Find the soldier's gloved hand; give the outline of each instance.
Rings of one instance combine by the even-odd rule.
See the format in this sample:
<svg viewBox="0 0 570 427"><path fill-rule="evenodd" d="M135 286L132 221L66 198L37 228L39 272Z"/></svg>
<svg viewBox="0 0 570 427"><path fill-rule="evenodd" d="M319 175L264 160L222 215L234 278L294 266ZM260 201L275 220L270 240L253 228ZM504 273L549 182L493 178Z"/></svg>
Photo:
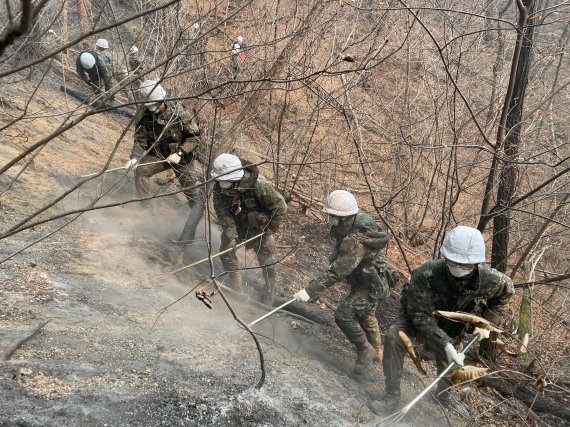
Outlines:
<svg viewBox="0 0 570 427"><path fill-rule="evenodd" d="M448 343L445 347L445 352L449 363L454 362L460 367L464 365L465 354L459 353L456 350L452 343Z"/></svg>
<svg viewBox="0 0 570 427"><path fill-rule="evenodd" d="M178 153L172 153L166 159L169 164L173 164L176 165L180 163L181 157Z"/></svg>
<svg viewBox="0 0 570 427"><path fill-rule="evenodd" d="M309 295L304 288L293 295L297 302L304 303L309 301L310 300L310 296Z"/></svg>
<svg viewBox="0 0 570 427"><path fill-rule="evenodd" d="M132 168L136 168L138 161L139 160L135 158L131 158L124 166L124 168L128 170Z"/></svg>

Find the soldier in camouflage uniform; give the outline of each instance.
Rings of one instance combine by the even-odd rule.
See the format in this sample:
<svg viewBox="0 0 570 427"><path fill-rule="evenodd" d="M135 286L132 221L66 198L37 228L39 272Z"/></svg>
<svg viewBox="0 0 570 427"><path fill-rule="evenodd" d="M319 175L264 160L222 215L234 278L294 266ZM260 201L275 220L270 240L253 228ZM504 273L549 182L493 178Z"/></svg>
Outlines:
<svg viewBox="0 0 570 427"><path fill-rule="evenodd" d="M103 54L93 51L85 51L79 55L76 61L76 71L82 81L89 85L95 94L100 94L110 90L112 85L112 70L109 61Z"/></svg>
<svg viewBox="0 0 570 427"><path fill-rule="evenodd" d="M265 283L265 288L262 298L262 302L272 306L275 290L276 272L274 255L275 245L273 234L277 232L286 213L287 207L284 199L269 183L259 176L258 168L253 166L233 155L225 153L219 156L214 160L211 174L216 180L213 191L213 203L218 220L223 229L221 239L220 252L233 247L233 250L220 256L224 269L229 272L232 287L237 290L243 290L242 280L235 248L239 241L243 241L263 232L264 236L247 244L246 248L255 250Z"/></svg>
<svg viewBox="0 0 570 427"><path fill-rule="evenodd" d="M505 275L485 265L485 245L483 237L477 229L459 225L447 234L440 250L444 259L431 260L413 271L410 282L406 286L402 294L400 312L386 333L383 361L383 368L386 379L386 393L382 399L369 402L370 408L379 415L395 412L399 408L400 398L400 388L405 350L404 346L398 335L399 329L411 337L418 336L436 356L437 373L442 373L451 361L462 367L464 355L456 351L452 341L460 337L464 331L464 324L434 317L433 310L456 311L479 314L494 323L499 325L510 316L510 305L514 290L511 280ZM440 393L452 384L448 378L440 380L437 387L438 399L447 406L465 415L467 411L447 393Z"/></svg>
<svg viewBox="0 0 570 427"><path fill-rule="evenodd" d="M146 80L141 85L141 97L148 101L136 112L134 142L129 161L125 165L126 169L135 168L135 183L138 197L147 197L151 195L150 188L150 178L154 175L168 169L173 170L182 188L191 209L199 211L199 218L204 210L204 189L196 186L203 178L195 161L201 148L200 129L193 119L192 115L179 102L165 101L166 92L158 82L151 80ZM162 160L166 160L160 163L136 167L140 163L147 163L158 162Z"/></svg>
<svg viewBox="0 0 570 427"><path fill-rule="evenodd" d="M388 266L384 251L389 239L387 235L371 216L359 210L356 200L349 192L342 190L335 190L327 197L323 211L328 214L331 226L331 234L336 240L335 250L329 259L330 263L327 272L310 282L308 286L294 295L299 303L317 299L321 292L338 282L345 280L351 285L351 293L339 306L335 313L335 321L346 336L356 346L357 356L353 373L357 380L364 380L372 364L372 351L369 341L380 352L380 341L378 324L375 315L378 302L387 298L393 283L393 272Z"/></svg>

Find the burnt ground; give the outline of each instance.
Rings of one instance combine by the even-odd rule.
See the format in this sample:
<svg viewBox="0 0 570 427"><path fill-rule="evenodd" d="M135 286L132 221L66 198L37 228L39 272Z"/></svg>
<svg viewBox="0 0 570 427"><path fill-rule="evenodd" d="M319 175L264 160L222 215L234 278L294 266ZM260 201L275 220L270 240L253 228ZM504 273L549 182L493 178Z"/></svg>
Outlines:
<svg viewBox="0 0 570 427"><path fill-rule="evenodd" d="M164 274L180 266L173 243L181 231L187 211L180 198L173 196L155 201L152 210L132 204L88 212L54 234L5 261L8 256L64 224L65 219L55 220L1 240L0 346L5 347L42 320L51 321L2 364L0 372L0 426L237 426L290 426L294 425L349 426L372 422L376 417L366 408L367 392L382 389L382 374L378 366L372 382L363 386L349 377L355 352L337 327L312 324L285 314L275 315L256 326L262 346L267 376L262 389L255 389L261 374L258 353L251 337L243 335L219 296L214 296L211 310L194 297L194 290L209 274L208 264L173 275ZM4 231L76 183L78 177L102 166L126 120L107 112L90 117L46 146L14 184L0 196L0 222ZM290 295L326 265L328 246L326 226L293 210L278 243L282 256L298 243L297 251L282 262L279 279L281 294ZM35 119L12 126L3 133L0 154L2 164L57 127L61 119L52 112L73 110L78 104L58 93L58 78L46 79L27 110ZM127 200L135 192L132 177L119 172L95 179L45 213L44 217L83 206L116 182L121 182L104 202ZM24 111L28 82L14 82L1 88L4 123ZM411 425L438 426L447 422L438 406L423 401L404 420ZM251 301L229 297L239 316L249 322L265 312ZM404 400L409 400L422 389L422 383L408 360L404 384ZM130 137L120 147L114 165L121 165L129 155ZM5 189L24 163L0 176L0 188ZM206 255L203 237L195 247L196 260ZM335 302L346 290L340 286L328 296ZM259 270L248 271L249 282L260 281ZM213 228L213 248L217 249L217 228ZM161 184L171 185L168 176L157 178ZM455 426L468 424L450 415Z"/></svg>

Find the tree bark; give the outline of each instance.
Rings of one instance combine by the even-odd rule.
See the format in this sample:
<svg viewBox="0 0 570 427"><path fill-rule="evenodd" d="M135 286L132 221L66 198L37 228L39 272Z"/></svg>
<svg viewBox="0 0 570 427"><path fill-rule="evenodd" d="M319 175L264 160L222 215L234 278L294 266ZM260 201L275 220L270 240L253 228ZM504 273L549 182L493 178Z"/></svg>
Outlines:
<svg viewBox="0 0 570 427"><path fill-rule="evenodd" d="M518 168L516 162L519 156L519 149L521 129L521 121L531 61L532 61L533 49L532 41L534 33L534 25L527 26L529 17L534 12L535 4L534 0L519 2L519 18L518 29L519 35L517 41L521 46L518 60L512 64L516 68L514 74L514 84L512 88L512 94L506 110L506 122L499 124L497 147L504 146L504 152L502 169L499 180L497 203L501 211L493 220L493 229L491 266L502 272L506 270L511 219L512 213L510 207L518 185ZM505 135L503 143L501 135Z"/></svg>

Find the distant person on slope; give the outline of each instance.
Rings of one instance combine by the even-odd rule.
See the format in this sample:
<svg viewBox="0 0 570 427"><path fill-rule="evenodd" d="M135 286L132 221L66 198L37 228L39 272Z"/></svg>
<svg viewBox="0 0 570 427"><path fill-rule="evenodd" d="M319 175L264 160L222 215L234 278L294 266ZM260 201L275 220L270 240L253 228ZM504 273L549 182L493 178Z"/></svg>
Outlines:
<svg viewBox="0 0 570 427"><path fill-rule="evenodd" d="M107 60L108 66L111 71L111 74L118 83L121 79L121 73L118 72L118 62L114 54L111 50L109 44L107 40L102 38L96 40L95 47L95 51L100 55Z"/></svg>
<svg viewBox="0 0 570 427"><path fill-rule="evenodd" d="M433 310L458 311L479 314L497 325L510 316L510 305L514 290L512 282L509 277L485 265L485 243L482 235L477 229L464 226L458 226L450 231L445 237L440 250L443 259L429 261L413 271L410 282L406 285L402 293L400 311L386 334L383 361L383 369L385 376L386 392L382 399L369 402L369 407L379 415L387 415L398 410L400 402L400 388L405 350L404 346L398 335L400 330L412 337L419 335L425 341L428 348L436 353L437 374L442 373L451 361L462 367L465 356L456 350L453 341L461 337L465 327L462 323L453 322L447 319L434 317ZM451 386L451 382L447 377L438 382L437 388L438 398L443 404L467 416L467 410L447 392L442 391Z"/></svg>
<svg viewBox="0 0 570 427"><path fill-rule="evenodd" d="M242 67L246 60L245 50L245 44L244 40L242 36L238 36L231 49L232 77L234 80L238 78Z"/></svg>
<svg viewBox="0 0 570 427"><path fill-rule="evenodd" d="M216 180L213 190L213 201L216 214L222 229L220 252L232 247L232 251L220 256L224 269L229 272L230 286L239 291L244 290L235 248L238 243L263 232L263 236L248 243L245 248L254 250L262 270L265 286L261 301L265 304L272 305L275 296L276 272L274 252L275 248L274 234L278 231L287 211L287 207L283 197L272 185L260 176L258 168L253 166L231 154L223 153L214 160L211 174Z"/></svg>
<svg viewBox="0 0 570 427"><path fill-rule="evenodd" d="M147 197L151 196L150 185L150 177L156 174L169 169L173 170L179 183L182 187L192 214L194 210L198 219L202 215L205 204L205 189L195 186L203 180L200 169L197 165L198 152L202 149L201 143L200 130L193 117L181 103L165 100L166 92L157 81L147 80L141 84L140 93L140 99L147 100L137 112L135 119L134 143L129 161L125 165L126 169L134 168L136 189L138 197ZM192 230L188 230L187 236L191 241L194 237L197 220ZM139 163L154 163L153 164L137 167Z"/></svg>
<svg viewBox="0 0 570 427"><path fill-rule="evenodd" d="M124 88L128 98L137 101L137 96L141 95L140 90L140 86L142 82L141 76L143 69L142 65L143 61L143 57L138 48L133 45L126 54L121 67L121 71L118 75L118 80L122 82L124 80L128 78L137 78L131 82L130 87Z"/></svg>
<svg viewBox="0 0 570 427"><path fill-rule="evenodd" d="M94 51L85 51L79 55L76 61L76 71L82 81L89 85L95 94L101 94L110 90L111 88L112 71L109 62L105 56Z"/></svg>
<svg viewBox="0 0 570 427"><path fill-rule="evenodd" d="M299 303L318 299L319 294L336 283L345 280L351 285L350 295L340 304L335 313L335 321L346 336L356 347L357 355L353 373L357 381L365 381L372 366L373 352L369 342L373 343L380 354L378 324L370 319L375 316L378 303L388 297L397 274L388 266L384 253L389 237L371 216L359 210L357 202L352 194L343 190L335 190L328 195L322 211L328 214L331 227L331 236L336 239L335 250L329 258L330 264L326 273L311 281L307 287L293 295Z"/></svg>

